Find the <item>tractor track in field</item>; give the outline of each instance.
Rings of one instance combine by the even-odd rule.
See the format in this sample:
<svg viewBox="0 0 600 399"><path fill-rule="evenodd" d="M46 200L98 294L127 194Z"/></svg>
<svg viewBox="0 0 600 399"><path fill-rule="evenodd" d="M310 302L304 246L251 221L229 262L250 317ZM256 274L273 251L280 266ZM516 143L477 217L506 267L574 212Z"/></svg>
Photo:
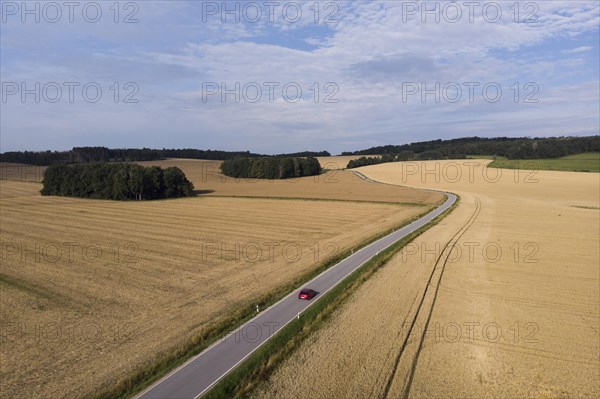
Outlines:
<svg viewBox="0 0 600 399"><path fill-rule="evenodd" d="M412 318L408 331L396 356L392 370L389 376L383 393L382 398L388 398L390 395L390 391L401 360L406 354L406 349L410 338L415 337L418 341L418 348L412 359L410 369L406 377L401 397L404 399L408 398L417 366L419 358L435 305L446 265L454 247L475 221L480 212L481 206L481 201L477 197L475 200L475 209L470 217L452 237L446 244L438 257L432 269L425 288L420 298L417 309ZM427 314L425 323L419 334L419 329L415 329L417 320L425 311ZM425 300L430 292L433 297L430 305L426 310L424 307ZM434 283L434 276L439 269L439 276Z"/></svg>

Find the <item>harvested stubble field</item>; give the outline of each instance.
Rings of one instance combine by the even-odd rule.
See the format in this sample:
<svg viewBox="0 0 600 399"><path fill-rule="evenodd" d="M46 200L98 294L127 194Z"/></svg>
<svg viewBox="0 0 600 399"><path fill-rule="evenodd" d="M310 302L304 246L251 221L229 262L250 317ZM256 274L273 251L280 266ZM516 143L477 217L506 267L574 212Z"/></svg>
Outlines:
<svg viewBox="0 0 600 399"><path fill-rule="evenodd" d="M436 193L386 185L368 185L351 171L343 170L332 170L317 176L283 180L237 179L223 176L219 168L221 161L212 161L177 159L170 159L161 161L140 162L143 166L154 165L163 167L176 166L180 167L199 192L204 195L215 196L233 196L290 198L341 200L406 203L404 204L433 204L442 200L442 196ZM322 167L326 167L326 161L320 160Z"/></svg>
<svg viewBox="0 0 600 399"><path fill-rule="evenodd" d="M358 290L319 331L285 362L255 396L260 397L296 398L309 391L314 398L398 397L419 398L589 398L600 396L600 335L600 242L600 180L597 174L543 171L484 170L487 161L466 160L402 164L384 164L359 169L368 177L384 182L453 191L461 195L461 203L453 213L407 246ZM434 266L445 245L462 226L464 233L457 241L444 268L443 261ZM462 172L461 178L448 172L457 165ZM475 217L471 225L466 224L470 217Z"/></svg>
<svg viewBox="0 0 600 399"><path fill-rule="evenodd" d="M337 155L339 156L321 157L317 157L318 160L322 168L329 170L338 169L345 169L347 166L350 160L355 160L363 156L360 155ZM380 155L370 155L370 157L376 157Z"/></svg>
<svg viewBox="0 0 600 399"><path fill-rule="evenodd" d="M108 387L155 359L158 354L168 352L236 309L313 269L329 256L346 251L360 243L426 210L440 197L411 188L374 193L371 185L357 178L345 188L345 183L304 185L317 188L311 195L334 199L345 190L352 192L361 185L368 201L376 197L380 202L276 200L268 198L231 198L204 196L183 199L147 202L121 202L40 196L40 183L0 181L0 235L2 263L0 270L0 319L2 323L0 347L0 397L83 397ZM263 182L250 186L230 181L229 193L244 194L245 188L261 186L263 196L279 196L281 188L275 183ZM415 202L422 199L430 206L405 206L390 203ZM331 187L337 187L336 195L326 195ZM198 188L203 190L203 183L194 181Z"/></svg>

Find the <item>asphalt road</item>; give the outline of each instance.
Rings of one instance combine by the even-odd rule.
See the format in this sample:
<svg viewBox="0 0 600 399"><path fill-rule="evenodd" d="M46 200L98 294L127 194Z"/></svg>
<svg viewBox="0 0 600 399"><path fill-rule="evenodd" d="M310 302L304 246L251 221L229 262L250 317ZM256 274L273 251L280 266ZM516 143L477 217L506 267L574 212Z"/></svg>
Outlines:
<svg viewBox="0 0 600 399"><path fill-rule="evenodd" d="M189 399L199 397L206 392L283 327L297 317L302 317L303 311L316 302L324 294L378 253L429 222L450 207L456 200L456 195L449 193L445 193L448 199L440 206L426 215L406 226L380 239L361 249L308 282L265 310L199 354L143 392L138 398L169 399ZM315 290L320 293L310 301L297 299L298 291L305 286Z"/></svg>

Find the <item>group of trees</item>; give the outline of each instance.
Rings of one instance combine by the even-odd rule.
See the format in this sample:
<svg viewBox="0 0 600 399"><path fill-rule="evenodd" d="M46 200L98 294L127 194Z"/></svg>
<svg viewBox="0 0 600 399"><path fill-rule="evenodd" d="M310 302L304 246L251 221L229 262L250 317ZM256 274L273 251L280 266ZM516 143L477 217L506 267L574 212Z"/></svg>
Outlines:
<svg viewBox="0 0 600 399"><path fill-rule="evenodd" d="M278 179L282 179L306 176L318 175L321 170L320 164L316 158L312 157L303 158L281 157L263 157L261 158L237 158L226 160L221 164L221 170L224 175L236 178Z"/></svg>
<svg viewBox="0 0 600 399"><path fill-rule="evenodd" d="M467 155L490 155L503 156L509 159L528 159L557 158L563 156L587 152L600 152L600 136L582 137L534 138L509 138L505 137L493 138L484 138L474 137L446 140L436 140L400 145L390 145L375 147L359 151L342 153L345 155L397 155L409 151L415 154L414 159L458 159L463 158Z"/></svg>
<svg viewBox="0 0 600 399"><path fill-rule="evenodd" d="M194 189L193 185L179 168L171 167L164 169L155 166L145 167L136 164L118 163L87 163L85 164L56 164L48 167L44 173L42 195L51 195L101 199L124 200L145 200L191 196Z"/></svg>

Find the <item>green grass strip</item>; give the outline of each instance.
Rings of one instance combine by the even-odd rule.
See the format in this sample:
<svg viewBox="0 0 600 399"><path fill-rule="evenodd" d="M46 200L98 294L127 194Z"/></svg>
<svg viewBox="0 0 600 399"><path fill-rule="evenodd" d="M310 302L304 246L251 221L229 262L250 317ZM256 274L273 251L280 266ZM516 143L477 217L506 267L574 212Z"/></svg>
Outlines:
<svg viewBox="0 0 600 399"><path fill-rule="evenodd" d="M553 159L526 159L518 160L496 159L487 166L493 168L528 170L572 171L573 172L587 172L596 173L600 172L600 153L585 153Z"/></svg>

